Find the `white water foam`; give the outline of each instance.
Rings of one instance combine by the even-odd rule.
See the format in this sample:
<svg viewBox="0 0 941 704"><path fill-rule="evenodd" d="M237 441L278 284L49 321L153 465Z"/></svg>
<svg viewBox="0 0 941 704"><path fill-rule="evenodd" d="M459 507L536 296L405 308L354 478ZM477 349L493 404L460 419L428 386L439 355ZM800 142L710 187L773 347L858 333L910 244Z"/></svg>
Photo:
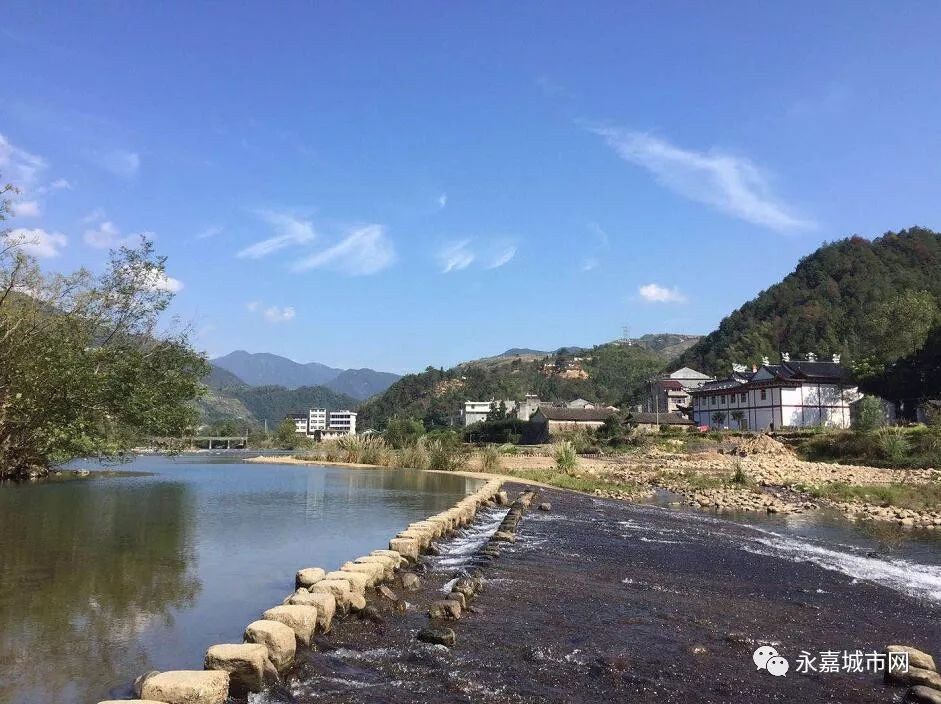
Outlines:
<svg viewBox="0 0 941 704"><path fill-rule="evenodd" d="M469 557L478 551L496 531L507 514L509 509L482 511L478 515L480 520L476 521L470 526L461 530L455 537L439 546L441 555L435 560L435 568L452 568L466 564Z"/></svg>
<svg viewBox="0 0 941 704"><path fill-rule="evenodd" d="M941 604L941 566L927 565L901 559L877 558L832 549L770 531L754 528L764 536L754 538L754 544L741 545L743 550L757 554L779 557L797 562L810 562L824 569L841 573L858 580L875 583L916 598Z"/></svg>

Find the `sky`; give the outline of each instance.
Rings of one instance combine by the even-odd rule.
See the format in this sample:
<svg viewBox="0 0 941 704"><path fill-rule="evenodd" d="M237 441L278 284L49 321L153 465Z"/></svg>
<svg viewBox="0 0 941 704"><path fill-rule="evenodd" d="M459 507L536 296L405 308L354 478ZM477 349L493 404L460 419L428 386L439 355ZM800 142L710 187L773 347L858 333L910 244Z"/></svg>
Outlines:
<svg viewBox="0 0 941 704"><path fill-rule="evenodd" d="M708 333L730 312L781 278L822 243L855 234L871 237L917 224L941 230L941 51L941 4L934 2L723 3L623 2L58 3L8 0L0 12L0 178L21 188L9 226L48 270L103 269L109 250L147 232L168 262L164 286L176 292L172 312L192 327L195 345L214 357L236 349L273 352L304 362L405 372L491 355L512 347L552 349L656 332Z"/></svg>

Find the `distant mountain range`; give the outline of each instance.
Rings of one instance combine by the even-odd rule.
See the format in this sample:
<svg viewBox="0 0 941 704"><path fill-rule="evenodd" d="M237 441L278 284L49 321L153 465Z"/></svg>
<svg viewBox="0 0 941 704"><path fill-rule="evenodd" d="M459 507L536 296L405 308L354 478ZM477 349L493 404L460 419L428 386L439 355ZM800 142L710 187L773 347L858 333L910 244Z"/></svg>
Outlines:
<svg viewBox="0 0 941 704"><path fill-rule="evenodd" d="M683 353L694 345L700 340L701 336L675 333L650 333L637 338L632 338L621 341L632 345L642 347L658 354L665 359L672 359ZM575 346L567 346L551 351L543 351L530 348L511 348L500 354L488 359L522 357L541 357L563 355L576 355L587 351L591 348ZM478 362L482 360L474 360Z"/></svg>
<svg viewBox="0 0 941 704"><path fill-rule="evenodd" d="M357 400L363 400L382 392L401 377L397 374L376 371L371 369L340 369L314 362L308 363L299 363L284 357L269 353L253 353L239 350L212 360L212 365L216 368L235 376L240 382L248 386L279 386L289 390L305 387L323 386L339 394L344 394ZM217 378L224 379L220 373Z"/></svg>

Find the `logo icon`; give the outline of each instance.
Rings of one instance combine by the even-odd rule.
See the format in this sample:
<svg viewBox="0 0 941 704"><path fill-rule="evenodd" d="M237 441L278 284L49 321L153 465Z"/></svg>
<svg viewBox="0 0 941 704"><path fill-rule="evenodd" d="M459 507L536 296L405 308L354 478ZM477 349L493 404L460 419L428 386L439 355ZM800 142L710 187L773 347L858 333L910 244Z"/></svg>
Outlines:
<svg viewBox="0 0 941 704"><path fill-rule="evenodd" d="M784 676L789 668L789 663L784 657L780 656L774 647L768 646L761 646L753 652L753 660L759 670L766 669L772 676Z"/></svg>

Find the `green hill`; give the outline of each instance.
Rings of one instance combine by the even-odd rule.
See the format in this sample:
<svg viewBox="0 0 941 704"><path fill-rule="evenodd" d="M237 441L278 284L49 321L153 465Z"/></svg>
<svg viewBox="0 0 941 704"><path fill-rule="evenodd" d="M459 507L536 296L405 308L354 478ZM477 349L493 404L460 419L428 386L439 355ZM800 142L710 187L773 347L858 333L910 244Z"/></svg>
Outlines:
<svg viewBox="0 0 941 704"><path fill-rule="evenodd" d="M886 338L896 331L876 324L875 316L887 302L906 292L926 291L941 301L941 235L925 228L914 227L897 233L891 232L871 241L857 236L826 244L800 261L795 271L722 320L717 330L705 337L678 358L673 366L689 366L711 374L728 374L733 363L754 364L764 355L776 360L780 353L803 354L811 351L823 357L836 353L851 362L876 355L889 362L888 355L878 352L886 347Z"/></svg>
<svg viewBox="0 0 941 704"><path fill-rule="evenodd" d="M427 427L446 426L466 400L521 399L527 394L534 393L544 400L568 401L578 397L609 404L630 405L642 400L647 379L663 367L663 358L644 347L610 343L574 354L566 352L539 358L501 358L501 363L494 363L493 358L479 362L468 362L448 370L429 368L424 372L405 376L393 384L383 393L367 401L360 409L360 426L380 428L392 417L408 417L422 419Z"/></svg>

